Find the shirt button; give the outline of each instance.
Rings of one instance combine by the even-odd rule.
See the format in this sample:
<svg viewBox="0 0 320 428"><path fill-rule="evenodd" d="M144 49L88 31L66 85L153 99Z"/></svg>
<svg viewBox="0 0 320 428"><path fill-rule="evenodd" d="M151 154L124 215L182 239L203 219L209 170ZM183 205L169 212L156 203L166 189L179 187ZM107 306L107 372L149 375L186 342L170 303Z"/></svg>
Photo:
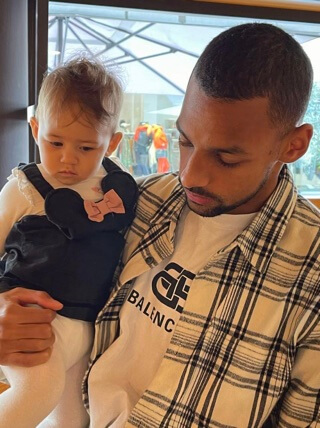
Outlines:
<svg viewBox="0 0 320 428"><path fill-rule="evenodd" d="M145 261L148 265L152 265L154 262L154 258L150 256L151 257L147 257L145 260Z"/></svg>

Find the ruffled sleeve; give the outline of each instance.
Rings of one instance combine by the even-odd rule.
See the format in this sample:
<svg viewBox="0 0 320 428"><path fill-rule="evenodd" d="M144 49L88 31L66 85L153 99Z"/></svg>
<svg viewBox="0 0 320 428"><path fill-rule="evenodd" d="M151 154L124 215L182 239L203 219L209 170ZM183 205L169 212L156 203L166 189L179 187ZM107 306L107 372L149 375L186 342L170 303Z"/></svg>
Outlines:
<svg viewBox="0 0 320 428"><path fill-rule="evenodd" d="M41 201L41 197L37 191L34 187L29 181L23 171L22 171L17 167L12 170L12 174L8 177L8 181L15 179L17 180L18 188L21 194L25 195L24 196L31 205L34 206Z"/></svg>
<svg viewBox="0 0 320 428"><path fill-rule="evenodd" d="M4 247L5 241L13 225L23 217L30 214L41 215L44 213L44 202L42 197L27 179L24 173L17 168L14 168L6 183L0 192L0 258L4 253Z"/></svg>

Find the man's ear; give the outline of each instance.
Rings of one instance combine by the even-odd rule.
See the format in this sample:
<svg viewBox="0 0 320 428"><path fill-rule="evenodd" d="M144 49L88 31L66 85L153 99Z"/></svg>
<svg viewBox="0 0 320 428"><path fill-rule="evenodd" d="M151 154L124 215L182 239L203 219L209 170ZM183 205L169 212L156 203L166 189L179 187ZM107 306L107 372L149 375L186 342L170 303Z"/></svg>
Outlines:
<svg viewBox="0 0 320 428"><path fill-rule="evenodd" d="M297 127L286 136L285 139L281 156L279 160L285 163L290 163L294 162L303 156L307 152L313 133L313 128L311 124L304 124Z"/></svg>
<svg viewBox="0 0 320 428"><path fill-rule="evenodd" d="M38 143L38 138L39 124L37 119L33 116L30 120L30 125L33 137L36 143L37 145Z"/></svg>
<svg viewBox="0 0 320 428"><path fill-rule="evenodd" d="M110 140L110 142L107 150L105 154L105 156L110 156L116 149L121 141L123 135L121 132L117 132L113 134Z"/></svg>

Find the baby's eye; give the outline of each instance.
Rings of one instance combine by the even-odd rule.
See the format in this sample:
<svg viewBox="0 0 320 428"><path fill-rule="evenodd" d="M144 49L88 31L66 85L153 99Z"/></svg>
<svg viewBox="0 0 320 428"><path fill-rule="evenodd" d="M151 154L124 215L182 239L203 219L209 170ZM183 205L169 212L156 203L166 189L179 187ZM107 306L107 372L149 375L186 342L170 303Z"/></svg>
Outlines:
<svg viewBox="0 0 320 428"><path fill-rule="evenodd" d="M79 148L83 151L90 151L94 149L93 147L83 146Z"/></svg>
<svg viewBox="0 0 320 428"><path fill-rule="evenodd" d="M62 143L60 142L55 141L51 141L50 144L53 146L58 147L62 146Z"/></svg>

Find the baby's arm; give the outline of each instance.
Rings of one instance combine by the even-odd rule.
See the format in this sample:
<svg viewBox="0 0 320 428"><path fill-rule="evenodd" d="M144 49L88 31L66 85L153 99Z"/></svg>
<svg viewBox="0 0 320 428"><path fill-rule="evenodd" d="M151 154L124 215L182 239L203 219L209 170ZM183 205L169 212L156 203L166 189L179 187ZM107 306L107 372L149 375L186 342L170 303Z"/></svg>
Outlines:
<svg viewBox="0 0 320 428"><path fill-rule="evenodd" d="M61 309L62 305L58 302L50 297L47 293L19 288L8 291L0 294L0 365L8 365L31 366L44 363L49 358L54 340L54 336L52 332L51 323L55 315L55 311ZM0 193L0 255L4 255L4 247L5 241L14 223L30 211L28 202L24 196L19 191L16 179L11 179L4 187ZM26 304L36 304L42 307L27 307Z"/></svg>
<svg viewBox="0 0 320 428"><path fill-rule="evenodd" d="M13 178L5 184L0 193L0 257L5 253L4 247L6 239L13 225L23 217L31 212L32 207L24 195L19 191L17 178Z"/></svg>

